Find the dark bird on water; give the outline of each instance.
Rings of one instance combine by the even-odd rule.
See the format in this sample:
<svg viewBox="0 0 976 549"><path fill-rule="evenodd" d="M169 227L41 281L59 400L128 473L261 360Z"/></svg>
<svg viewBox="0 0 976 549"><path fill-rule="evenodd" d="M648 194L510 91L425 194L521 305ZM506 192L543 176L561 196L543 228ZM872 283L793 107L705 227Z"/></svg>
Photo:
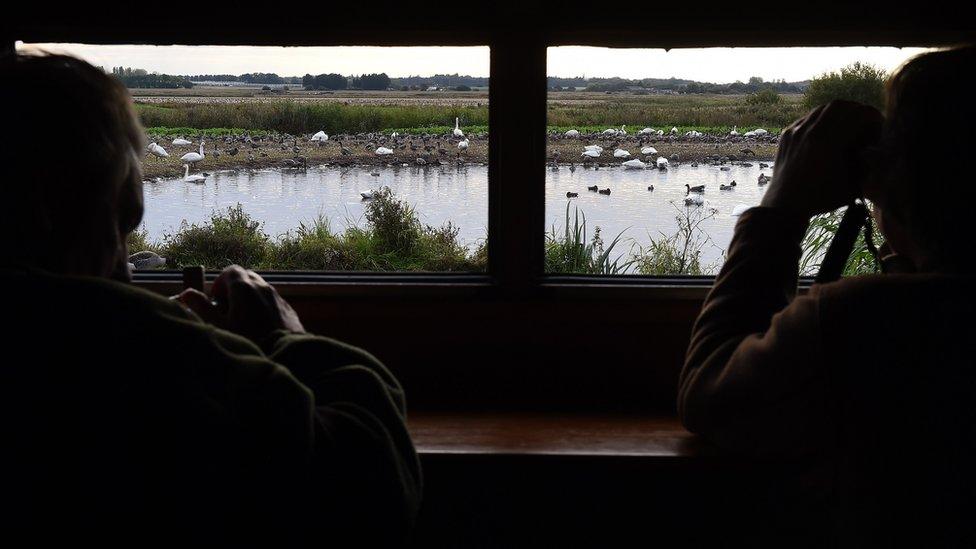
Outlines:
<svg viewBox="0 0 976 549"><path fill-rule="evenodd" d="M686 192L690 194L691 193L704 193L705 191L705 186L703 185L692 187L686 184Z"/></svg>
<svg viewBox="0 0 976 549"><path fill-rule="evenodd" d="M598 187L595 185L593 186L589 186L586 188L590 191L598 191Z"/></svg>
<svg viewBox="0 0 976 549"><path fill-rule="evenodd" d="M567 198L573 198L578 197L578 193L571 192L567 192L566 194Z"/></svg>
<svg viewBox="0 0 976 549"><path fill-rule="evenodd" d="M600 194L609 195L611 194L611 189L607 188L607 189L600 190L598 191Z"/></svg>

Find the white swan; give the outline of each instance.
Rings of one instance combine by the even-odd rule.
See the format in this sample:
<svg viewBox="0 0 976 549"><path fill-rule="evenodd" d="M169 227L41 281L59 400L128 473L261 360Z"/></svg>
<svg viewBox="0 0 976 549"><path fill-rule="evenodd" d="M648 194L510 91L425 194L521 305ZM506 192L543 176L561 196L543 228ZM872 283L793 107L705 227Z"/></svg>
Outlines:
<svg viewBox="0 0 976 549"><path fill-rule="evenodd" d="M460 118L456 117L456 123L455 127L453 131L453 136L456 137L464 137L464 132L460 129L459 124L459 119Z"/></svg>
<svg viewBox="0 0 976 549"><path fill-rule="evenodd" d="M310 139L311 142L323 142L328 141L329 137L324 131L319 131L313 135Z"/></svg>
<svg viewBox="0 0 976 549"><path fill-rule="evenodd" d="M362 192L360 193L363 200L370 200L376 197L377 193L377 191L365 191L367 192Z"/></svg>
<svg viewBox="0 0 976 549"><path fill-rule="evenodd" d="M564 135L571 138L576 138L580 136L580 132L579 131L575 129L571 129L571 130L566 131Z"/></svg>
<svg viewBox="0 0 976 549"><path fill-rule="evenodd" d="M651 135L656 133L654 129L650 127L645 127L638 132L639 135Z"/></svg>
<svg viewBox="0 0 976 549"><path fill-rule="evenodd" d="M649 146L641 149L641 154L648 155L658 154L658 151L653 147Z"/></svg>
<svg viewBox="0 0 976 549"><path fill-rule="evenodd" d="M613 156L616 158L628 158L632 155L627 151L619 148L614 150Z"/></svg>
<svg viewBox="0 0 976 549"><path fill-rule="evenodd" d="M685 205L691 205L700 206L704 204L705 202L703 195L697 194L691 194L686 196L684 200Z"/></svg>
<svg viewBox="0 0 976 549"><path fill-rule="evenodd" d="M663 157L659 157L656 161L656 166L657 164L658 169L664 169L668 168L669 164L669 160L667 158Z"/></svg>
<svg viewBox="0 0 976 549"><path fill-rule="evenodd" d="M375 154L381 156L391 155L395 152L391 149L386 147L379 147L375 150Z"/></svg>
<svg viewBox="0 0 976 549"><path fill-rule="evenodd" d="M601 153L600 151L592 150L584 150L581 156L584 156L590 158L596 158L600 157Z"/></svg>
<svg viewBox="0 0 976 549"><path fill-rule="evenodd" d="M199 174L189 175L190 164L184 164L185 170L183 181L193 183L201 183L206 180L206 176Z"/></svg>
<svg viewBox="0 0 976 549"><path fill-rule="evenodd" d="M132 254L128 257L128 261L132 268L141 270L148 269L153 269L164 266L166 262L165 258L161 257L156 252L148 251L142 251Z"/></svg>
<svg viewBox="0 0 976 549"><path fill-rule="evenodd" d="M687 132L686 132L685 136L687 137L694 138L699 138L703 136L702 132L700 132L695 130L691 130Z"/></svg>
<svg viewBox="0 0 976 549"><path fill-rule="evenodd" d="M670 131L671 134L675 135L679 133L679 132L678 128L673 126Z"/></svg>
<svg viewBox="0 0 976 549"><path fill-rule="evenodd" d="M738 204L732 209L731 215L736 217L741 215L751 207L745 204Z"/></svg>
<svg viewBox="0 0 976 549"><path fill-rule="evenodd" d="M766 130L762 128L758 128L755 130L753 130L756 136L763 136L768 134L769 132Z"/></svg>
<svg viewBox="0 0 976 549"><path fill-rule="evenodd" d="M185 146L192 145L190 141L183 138L177 138L172 141L173 146Z"/></svg>
<svg viewBox="0 0 976 549"><path fill-rule="evenodd" d="M169 157L169 153L161 146L156 143L157 142L153 142L148 145L148 152L158 157L164 158Z"/></svg>
<svg viewBox="0 0 976 549"><path fill-rule="evenodd" d="M457 146L459 150L467 150L469 146L469 140L466 138L459 142Z"/></svg>
<svg viewBox="0 0 976 549"><path fill-rule="evenodd" d="M587 151L595 151L598 153L602 153L604 149L601 146L597 145L586 145L588 146L584 146L584 150Z"/></svg>
<svg viewBox="0 0 976 549"><path fill-rule="evenodd" d="M605 129L602 133L605 135L608 135L613 136L617 135L618 131L616 128L607 128L609 129Z"/></svg>
<svg viewBox="0 0 976 549"><path fill-rule="evenodd" d="M645 163L638 159L634 159L621 163L627 169L645 169L649 165Z"/></svg>
<svg viewBox="0 0 976 549"><path fill-rule="evenodd" d="M737 130L737 126L733 126L733 128L730 132L729 135L733 137L736 137L740 135L738 131Z"/></svg>
<svg viewBox="0 0 976 549"><path fill-rule="evenodd" d="M201 161L205 158L204 149L204 143L202 140L200 144L199 152L191 152L186 154L181 157L181 161L185 163L190 164L196 163Z"/></svg>

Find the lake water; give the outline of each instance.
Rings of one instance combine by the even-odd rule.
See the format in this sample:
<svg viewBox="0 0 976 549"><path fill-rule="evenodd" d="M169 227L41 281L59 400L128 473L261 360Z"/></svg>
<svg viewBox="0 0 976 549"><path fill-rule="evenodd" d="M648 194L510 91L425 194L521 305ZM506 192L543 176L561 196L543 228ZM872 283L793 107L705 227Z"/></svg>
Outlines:
<svg viewBox="0 0 976 549"><path fill-rule="evenodd" d="M414 205L423 223L438 226L450 220L460 228L460 238L470 247L487 237L487 166L446 167L344 168L321 166L302 171L273 169L214 172L203 184L185 183L181 178L145 183L146 214L142 225L152 239L161 240L164 234L176 231L183 220L193 223L207 222L212 212L239 204L255 219L263 222L263 230L271 236L280 235L322 215L339 231L350 224L364 224L364 205L359 193L389 186L398 197ZM564 165L556 171L546 168L546 231L563 228L567 202L585 214L590 236L595 226L599 226L606 243L623 230L627 249L631 242L645 244L651 239L677 232L676 215L688 211L712 215L700 225L712 241L702 249L704 264L720 262L727 247L737 218L731 213L738 204L757 205L765 188L757 185L759 173L772 174L772 168L760 170L756 162L752 167L731 166L728 172L706 164L675 166L666 171L615 168L585 169L578 166L573 173ZM685 185L706 185L705 206L685 208ZM612 189L609 196L586 190L591 185ZM736 180L738 185L731 191L720 191L718 186ZM567 199L567 191L579 193L579 198Z"/></svg>

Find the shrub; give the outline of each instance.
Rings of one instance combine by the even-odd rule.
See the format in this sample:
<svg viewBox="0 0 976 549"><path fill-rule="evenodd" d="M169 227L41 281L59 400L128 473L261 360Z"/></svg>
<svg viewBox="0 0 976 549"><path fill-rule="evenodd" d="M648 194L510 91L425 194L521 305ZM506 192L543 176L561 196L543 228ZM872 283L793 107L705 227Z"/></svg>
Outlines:
<svg viewBox="0 0 976 549"><path fill-rule="evenodd" d="M262 263L269 245L269 238L260 228L260 222L254 221L243 211L242 205L227 208L226 213L214 212L209 222L202 225L183 223L178 231L172 235L165 235L163 247L169 263L177 266L196 265L203 265L209 268L220 269L232 264L252 267Z"/></svg>
<svg viewBox="0 0 976 549"><path fill-rule="evenodd" d="M680 208L672 203L677 213L675 218L678 228L674 235L667 236L662 233L660 238L656 240L652 239L646 248L638 246L634 255L637 273L647 275L703 275L710 269L702 268L701 261L702 249L712 241L707 233L701 228L703 222L713 217L715 213L706 213L703 208Z"/></svg>
<svg viewBox="0 0 976 549"><path fill-rule="evenodd" d="M812 80L805 93L804 103L807 108L813 108L827 103L833 100L848 100L862 103L882 109L884 104L883 93L887 74L884 70L865 63L856 62L843 68L838 72L826 73Z"/></svg>
<svg viewBox="0 0 976 549"><path fill-rule="evenodd" d="M767 88L751 94L746 99L747 104L754 106L773 105L780 103L781 99L780 95L773 90L774 89Z"/></svg>

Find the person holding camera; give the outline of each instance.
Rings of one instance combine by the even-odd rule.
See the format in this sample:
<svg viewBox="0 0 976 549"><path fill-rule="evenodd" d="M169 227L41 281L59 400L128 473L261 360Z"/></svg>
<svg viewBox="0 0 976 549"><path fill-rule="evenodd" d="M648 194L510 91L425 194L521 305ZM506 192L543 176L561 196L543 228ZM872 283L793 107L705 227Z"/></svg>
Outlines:
<svg viewBox="0 0 976 549"><path fill-rule="evenodd" d="M695 324L679 385L678 410L684 425L729 451L755 456L808 460L817 466L827 494L833 543L845 546L973 546L974 460L976 456L976 366L970 340L976 304L970 285L976 258L971 251L969 207L976 195L966 161L976 142L970 129L976 121L976 104L969 95L976 84L976 48L970 46L922 54L905 63L887 82L885 114L865 105L837 101L816 109L783 130L773 176L760 206L748 210L739 221L725 262ZM884 240L880 259L886 274L858 276L815 286L796 296L802 239L812 216L839 209L857 199L867 199Z"/></svg>

